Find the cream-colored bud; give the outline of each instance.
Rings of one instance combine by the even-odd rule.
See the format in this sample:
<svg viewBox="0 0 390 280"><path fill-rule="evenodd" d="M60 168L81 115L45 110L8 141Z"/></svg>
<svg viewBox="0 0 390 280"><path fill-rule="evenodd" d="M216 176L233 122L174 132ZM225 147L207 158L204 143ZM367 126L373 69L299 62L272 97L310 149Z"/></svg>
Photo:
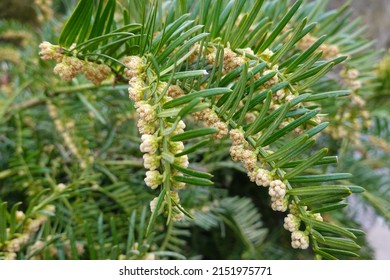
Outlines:
<svg viewBox="0 0 390 280"><path fill-rule="evenodd" d="M129 80L129 83L130 87L128 88L129 96L130 99L136 102L139 101L143 100L144 90L144 86L142 80L140 80L136 78L133 78Z"/></svg>
<svg viewBox="0 0 390 280"><path fill-rule="evenodd" d="M244 166L244 168L248 170L248 171L252 171L256 167L257 159L256 153L253 152L253 151L246 149L244 149L244 151L242 155L242 159L241 160Z"/></svg>
<svg viewBox="0 0 390 280"><path fill-rule="evenodd" d="M61 62L63 58L63 56L61 48L57 45L53 45L50 43L46 41L43 41L39 46L41 59L46 60L56 60L57 62Z"/></svg>
<svg viewBox="0 0 390 280"><path fill-rule="evenodd" d="M222 73L224 75L230 72L244 63L245 63L245 58L241 56L239 56L233 51L229 48L225 48L224 50L223 69ZM215 52L212 53L212 54L207 57L209 61L210 64L214 63L215 59Z"/></svg>
<svg viewBox="0 0 390 280"><path fill-rule="evenodd" d="M152 154L156 153L156 152L158 148L158 139L156 136L147 134L145 134L141 136L141 138L142 142L140 146L140 151L144 153L148 153Z"/></svg>
<svg viewBox="0 0 390 280"><path fill-rule="evenodd" d="M287 210L288 204L287 200L285 198L281 198L271 197L272 203L271 202L271 207L274 211L285 212Z"/></svg>
<svg viewBox="0 0 390 280"><path fill-rule="evenodd" d="M129 80L133 78L143 78L141 77L144 71L145 67L145 63L144 63L142 58L137 56L127 56L122 61L125 66L126 64L125 74L126 76Z"/></svg>
<svg viewBox="0 0 390 280"><path fill-rule="evenodd" d="M23 211L16 211L15 216L17 217L15 217L17 222L23 221L25 217L25 215Z"/></svg>
<svg viewBox="0 0 390 280"><path fill-rule="evenodd" d="M137 125L138 129L141 134L154 134L155 132L155 126L153 122L149 122L145 120L141 119L139 119L137 123Z"/></svg>
<svg viewBox="0 0 390 280"><path fill-rule="evenodd" d="M355 81L351 81L349 84L352 90L357 90L361 88L362 86L362 82L359 80L353 80Z"/></svg>
<svg viewBox="0 0 390 280"><path fill-rule="evenodd" d="M54 214L56 210L56 209L55 205L50 204L48 205L43 209L46 211L52 214Z"/></svg>
<svg viewBox="0 0 390 280"><path fill-rule="evenodd" d="M366 103L364 99L361 97L355 94L352 94L350 95L352 104L358 107L364 107Z"/></svg>
<svg viewBox="0 0 390 280"><path fill-rule="evenodd" d="M180 120L174 130L172 135L176 135L179 134L184 133L184 130L186 126L184 122L185 121Z"/></svg>
<svg viewBox="0 0 390 280"><path fill-rule="evenodd" d="M278 100L282 100L286 95L285 91L282 89L283 90L278 90L273 96L274 99Z"/></svg>
<svg viewBox="0 0 390 280"><path fill-rule="evenodd" d="M179 190L185 188L186 184L182 182L171 179L172 186L174 190L175 191L171 192L171 199L172 197L176 199L177 197L177 203L179 203L179 198L178 194L176 190ZM174 175L179 177L183 176L183 173L176 171L175 171Z"/></svg>
<svg viewBox="0 0 390 280"><path fill-rule="evenodd" d="M211 125L219 131L212 136L216 139L221 139L225 137L228 133L228 127L226 123L221 121L218 121L214 123Z"/></svg>
<svg viewBox="0 0 390 280"><path fill-rule="evenodd" d="M295 95L290 93L291 94L289 94L285 97L285 101L288 102L292 101L295 97Z"/></svg>
<svg viewBox="0 0 390 280"><path fill-rule="evenodd" d="M284 218L284 228L289 231L291 232L298 231L300 226L301 221L299 218L292 214L288 214L287 217Z"/></svg>
<svg viewBox="0 0 390 280"><path fill-rule="evenodd" d="M176 191L170 191L170 197L174 202L178 204L180 202L180 198L178 192Z"/></svg>
<svg viewBox="0 0 390 280"><path fill-rule="evenodd" d="M238 145L240 146L231 146L230 149L230 154L234 162L235 161L240 161L243 157L244 150L243 145Z"/></svg>
<svg viewBox="0 0 390 280"><path fill-rule="evenodd" d="M55 190L55 191L60 192L64 191L66 189L66 185L62 183L60 183L56 185Z"/></svg>
<svg viewBox="0 0 390 280"><path fill-rule="evenodd" d="M355 69L351 69L347 71L347 78L352 79L350 80L354 80L357 79L360 73L359 74L359 70Z"/></svg>
<svg viewBox="0 0 390 280"><path fill-rule="evenodd" d="M160 167L160 159L161 157L154 154L145 153L143 156L144 163L144 167L147 169L151 170L155 170Z"/></svg>
<svg viewBox="0 0 390 280"><path fill-rule="evenodd" d="M160 184L161 186L163 177L159 172L159 171L154 170L152 171L147 171L146 173L146 177L144 180L147 186L153 189L156 189Z"/></svg>
<svg viewBox="0 0 390 280"><path fill-rule="evenodd" d="M270 172L267 170L260 168L256 171L255 172L255 179L256 185L260 186L267 187L269 186L272 180L272 176Z"/></svg>
<svg viewBox="0 0 390 280"><path fill-rule="evenodd" d="M323 218L320 213L315 213L311 215L313 216L315 220L319 221L323 221Z"/></svg>
<svg viewBox="0 0 390 280"><path fill-rule="evenodd" d="M172 97L173 98L177 98L183 95L184 95L184 91L177 85L170 85L168 89L168 93L167 91L168 96Z"/></svg>
<svg viewBox="0 0 390 280"><path fill-rule="evenodd" d="M189 164L188 156L186 155L182 155L184 156L176 157L174 161L175 163L176 164L182 167L187 168Z"/></svg>
<svg viewBox="0 0 390 280"><path fill-rule="evenodd" d="M234 129L229 132L231 141L232 141L232 144L235 145L235 146L244 144L245 140L244 134L238 129Z"/></svg>
<svg viewBox="0 0 390 280"><path fill-rule="evenodd" d="M106 79L107 77L111 72L111 71L110 67L104 64L99 64L91 62L85 62L83 66L82 71L87 79L94 83L94 84L99 85L102 81Z"/></svg>
<svg viewBox="0 0 390 280"><path fill-rule="evenodd" d="M150 202L150 209L152 213L154 213L156 209L158 201L158 199L160 198L156 197Z"/></svg>
<svg viewBox="0 0 390 280"><path fill-rule="evenodd" d="M142 259L143 260L155 260L156 258L155 254L153 253L147 253L147 255L146 253Z"/></svg>
<svg viewBox="0 0 390 280"><path fill-rule="evenodd" d="M271 197L282 198L285 196L286 192L286 185L280 180L275 180L270 182L270 186L269 193Z"/></svg>
<svg viewBox="0 0 390 280"><path fill-rule="evenodd" d="M14 252L7 252L9 253L5 253L4 258L4 260L16 260L17 254Z"/></svg>
<svg viewBox="0 0 390 280"><path fill-rule="evenodd" d="M292 247L296 249L307 249L309 245L309 238L307 234L301 231L293 231L291 235L292 242L291 243Z"/></svg>
<svg viewBox="0 0 390 280"><path fill-rule="evenodd" d="M256 178L256 169L252 171L248 171L247 174L251 182L255 182Z"/></svg>
<svg viewBox="0 0 390 280"><path fill-rule="evenodd" d="M32 252L30 253L36 252L41 250L45 247L45 243L42 241L41 240L37 240L35 243L28 248L28 251Z"/></svg>
<svg viewBox="0 0 390 280"><path fill-rule="evenodd" d="M176 190L180 190L185 188L186 184L183 182L181 182L173 180L171 183L172 184L172 188Z"/></svg>
<svg viewBox="0 0 390 280"><path fill-rule="evenodd" d="M59 63L54 67L53 72L61 77L62 80L66 81L70 81L75 77L77 73L74 73L69 65L68 65L64 63Z"/></svg>
<svg viewBox="0 0 390 280"><path fill-rule="evenodd" d="M175 142L169 142L169 149L171 153L175 155L182 152L184 150L184 146L183 142L179 141Z"/></svg>
<svg viewBox="0 0 390 280"><path fill-rule="evenodd" d="M145 120L147 122L154 122L156 119L156 110L149 104L145 102L137 102L137 112L140 118L141 119Z"/></svg>
<svg viewBox="0 0 390 280"><path fill-rule="evenodd" d="M62 62L67 64L71 67L72 71L76 73L76 74L82 70L84 64L83 61L82 61L75 57L69 56L65 56L62 61Z"/></svg>
<svg viewBox="0 0 390 280"><path fill-rule="evenodd" d="M267 49L263 51L260 55L261 58L267 61L269 61L271 57L272 57L274 53L269 49L267 47Z"/></svg>
<svg viewBox="0 0 390 280"><path fill-rule="evenodd" d="M178 222L184 220L185 214L184 216L183 212L179 211L180 212L173 213L172 218L172 219L174 222Z"/></svg>

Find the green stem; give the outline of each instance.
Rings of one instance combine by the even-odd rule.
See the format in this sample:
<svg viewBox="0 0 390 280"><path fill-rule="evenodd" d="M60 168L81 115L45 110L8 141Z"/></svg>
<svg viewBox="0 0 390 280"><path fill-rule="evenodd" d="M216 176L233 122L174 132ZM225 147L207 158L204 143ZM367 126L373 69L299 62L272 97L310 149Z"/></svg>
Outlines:
<svg viewBox="0 0 390 280"><path fill-rule="evenodd" d="M113 82L107 81L99 85L90 84L78 85L67 86L54 88L52 91L52 94L55 95L62 93L86 91L87 90L99 89L110 88L114 88L114 87L112 83ZM128 89L128 85L124 85L120 86L115 86L116 90L121 89Z"/></svg>
<svg viewBox="0 0 390 280"><path fill-rule="evenodd" d="M161 246L160 247L160 251L164 251L166 247L167 246L171 236L173 227L173 222L170 222L167 226L167 228L164 240Z"/></svg>
<svg viewBox="0 0 390 280"><path fill-rule="evenodd" d="M268 165L273 169L281 181L285 181L287 189L291 191L292 187L288 180L284 180L284 176L286 172L280 168L276 168L276 165L274 161L267 161ZM246 139L250 145L258 151L258 154L264 159L270 154L265 150L260 147L256 147L256 143L257 141L251 136L247 136ZM226 115L224 115L220 116L223 118L226 123L226 120L233 129L234 129L238 128L243 130L243 127L240 127L236 122L231 119L227 119ZM306 216L307 216L305 209L303 207L298 205L298 204L300 200L295 194L294 196L292 196L299 210L301 215ZM219 113L220 109L214 106L214 110L218 113Z"/></svg>

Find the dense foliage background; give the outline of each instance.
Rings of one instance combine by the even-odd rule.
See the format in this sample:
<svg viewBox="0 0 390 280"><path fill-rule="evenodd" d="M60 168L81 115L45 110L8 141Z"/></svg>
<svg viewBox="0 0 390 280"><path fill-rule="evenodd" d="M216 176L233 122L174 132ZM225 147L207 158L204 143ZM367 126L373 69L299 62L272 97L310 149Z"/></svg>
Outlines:
<svg viewBox="0 0 390 280"><path fill-rule="evenodd" d="M229 154L230 140L213 141L200 148L190 156L191 166L196 170L213 174L214 186L190 186L180 192L181 204L194 218L166 225L166 219L160 215L155 222L153 233L145 237L146 228L151 215L149 205L157 193L144 185L145 171L139 146L141 141L137 128L137 112L127 95L128 84L119 78L93 85L81 75L69 82L62 81L53 72L54 62L40 60L38 45L43 41L57 43L60 33L78 1L1 1L0 47L0 259L135 259L175 258L204 259L310 259L316 255L312 250L296 250L291 248L290 234L283 227L284 213L272 211L267 190L253 185L241 164L231 161ZM320 39L323 31L329 33L331 43L339 46L341 53L349 53L350 59L310 85L312 92L326 92L349 89L354 93L339 99L332 96L320 101L321 117L331 124L316 140L313 151L327 146L331 155L338 155L338 164L313 170L313 174L324 172L352 173L354 177L343 179L342 184L361 186L367 190L347 198L352 206L332 212L323 211L323 219L329 223L354 229L360 249L358 253L330 251L340 259L374 258L374 253L361 232L361 212L372 209L389 224L390 217L390 55L373 49L373 43L365 38L361 23L357 21L342 30L343 23L350 22L348 7L344 6L341 10L315 15L318 21L326 22L335 14L334 24L312 32ZM280 5L280 10L268 8L267 15L276 21L292 6L293 1L265 1ZM359 88L338 74L344 69L359 69ZM130 15L137 14L141 1L116 1L119 7L131 7ZM342 247L357 251L356 245L344 240ZM311 1L304 1L302 14L309 13ZM291 52L299 53L301 46L297 42ZM120 21L121 13L116 13L114 19ZM294 28L299 21L290 23Z"/></svg>

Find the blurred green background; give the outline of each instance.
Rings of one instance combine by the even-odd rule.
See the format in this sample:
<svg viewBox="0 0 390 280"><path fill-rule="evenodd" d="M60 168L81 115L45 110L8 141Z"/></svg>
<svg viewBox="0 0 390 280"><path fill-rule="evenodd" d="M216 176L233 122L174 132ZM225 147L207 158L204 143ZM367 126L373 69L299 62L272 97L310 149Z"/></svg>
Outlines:
<svg viewBox="0 0 390 280"><path fill-rule="evenodd" d="M372 1L354 0L351 3L353 17L361 17L363 22L367 27L365 33L367 37L376 40L375 46L377 50L383 50L383 57L387 53L390 46L390 0L376 0ZM363 204L359 201L350 200L349 202L353 205L350 216L355 218L355 220L362 224L363 229L367 231L367 239L374 251L375 259L390 259L390 230L387 222L382 216L378 216L376 211L373 207ZM40 22L39 17L43 14L38 14L32 5L33 1L27 0L0 0L0 19L13 19L28 25L39 26ZM385 112L389 103L390 77L390 59L388 55L381 64L378 76L381 83L377 90L377 94L370 100L369 104L370 108L378 108L377 113L381 110ZM353 172L358 175L356 181L364 187L369 186L371 191L378 189L377 195L381 196L379 191L388 194L388 190L379 190L382 186L377 183L380 181L375 178L365 184L364 180L368 179L360 175L365 172L360 169L359 163L352 162L349 167L348 162L344 162L342 168L352 167L349 171ZM221 172L222 168L215 168L216 180L219 180L223 185L230 186L238 185L247 180L246 176L232 170L227 174ZM211 245L205 242L210 240L202 237L210 233L197 227L192 234L195 238L204 239L205 243L199 243L198 252L209 258L215 258L219 257L218 252L209 252L208 257L205 253ZM273 245L278 244L276 240L270 240L268 250L273 252L277 258L288 258L282 250L278 251ZM262 209L263 219L266 224L272 226L277 223L269 214L266 209ZM243 188L229 189L235 195L248 195L248 190ZM332 0L330 7L335 8L345 4L348 1ZM379 168L379 177L381 169L386 169L382 176L385 181L390 176L388 172L390 165L385 168ZM56 6L57 11L66 10L60 5ZM70 7L77 1L67 1ZM123 147L129 144L123 140ZM34 64L38 64L38 55ZM208 191L204 190L205 196L208 195ZM39 50L34 46L32 46L36 49L37 55ZM225 252L219 252L221 256ZM381 103L383 107L377 106ZM227 201L226 204L231 203L231 201ZM373 205L377 202L371 201ZM129 128L133 123L128 124ZM43 38L49 40L53 38ZM278 217L279 221L283 218ZM387 114L390 115L387 108ZM382 150L385 151L387 146ZM148 196L145 201L149 200Z"/></svg>

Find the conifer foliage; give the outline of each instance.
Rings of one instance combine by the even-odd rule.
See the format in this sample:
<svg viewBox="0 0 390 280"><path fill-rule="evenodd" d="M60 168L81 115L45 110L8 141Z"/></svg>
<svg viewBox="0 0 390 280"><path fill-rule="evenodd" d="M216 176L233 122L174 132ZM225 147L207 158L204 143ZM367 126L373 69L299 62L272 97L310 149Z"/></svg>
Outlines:
<svg viewBox="0 0 390 280"><path fill-rule="evenodd" d="M350 21L347 4L338 10L326 11L326 1L246 0L96 1L80 0L61 28L60 35L48 32L39 45L41 61L31 60L27 74L8 86L18 102L1 107L3 133L0 180L4 186L0 191L0 257L7 259L131 259L208 257L213 258L278 258L278 246L293 258L300 256L330 259L359 257L358 238L365 234L345 220L346 197L364 192L363 188L352 183L353 175L338 170L335 143L345 138L358 145L359 131L370 127L371 115L365 108L365 95L373 90L372 64L362 63L372 59L371 42L361 37L356 21ZM272 240L271 232L277 232L293 248L306 252L293 250ZM205 253L205 234L222 254ZM223 246L223 240L233 240L237 248ZM42 74L37 81L28 79L30 73Z"/></svg>

